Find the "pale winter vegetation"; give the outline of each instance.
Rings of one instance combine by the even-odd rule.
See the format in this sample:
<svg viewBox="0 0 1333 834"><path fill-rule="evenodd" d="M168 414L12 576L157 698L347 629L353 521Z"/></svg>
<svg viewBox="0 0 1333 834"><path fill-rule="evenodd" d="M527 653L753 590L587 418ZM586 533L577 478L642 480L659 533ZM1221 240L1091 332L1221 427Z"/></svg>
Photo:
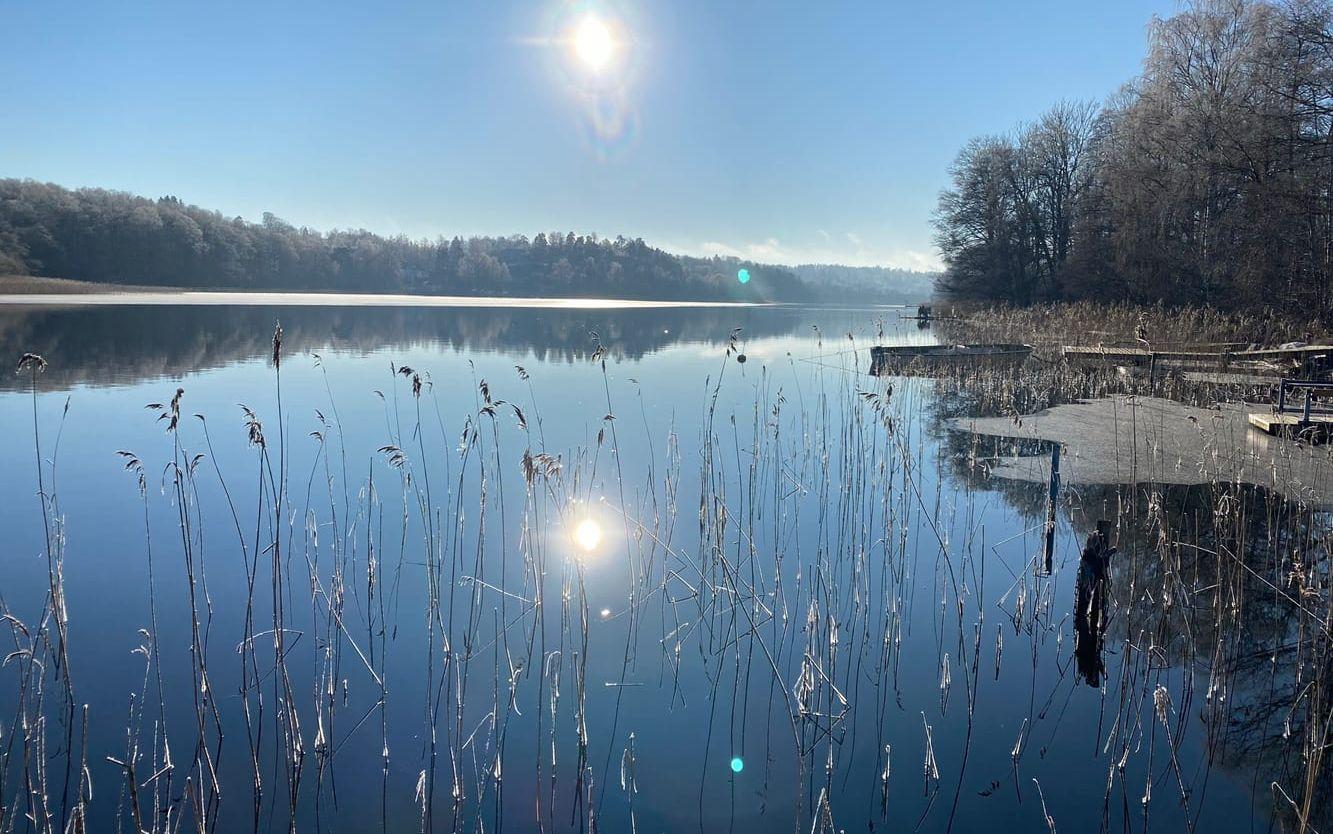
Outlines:
<svg viewBox="0 0 1333 834"><path fill-rule="evenodd" d="M952 185L941 195L935 225L947 268L937 286L943 295L1017 304L1085 298L1168 304L1206 304L1229 309L1264 307L1325 316L1333 303L1333 8L1326 0L1198 0L1167 19L1153 20L1142 74L1101 105L1063 101L1012 134L975 138L961 150L951 170Z"/></svg>

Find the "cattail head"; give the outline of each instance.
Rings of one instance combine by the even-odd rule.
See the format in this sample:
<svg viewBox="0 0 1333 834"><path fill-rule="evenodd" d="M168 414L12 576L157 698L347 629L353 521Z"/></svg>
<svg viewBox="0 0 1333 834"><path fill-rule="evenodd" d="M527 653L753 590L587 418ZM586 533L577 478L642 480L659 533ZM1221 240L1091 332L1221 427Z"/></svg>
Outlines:
<svg viewBox="0 0 1333 834"><path fill-rule="evenodd" d="M141 497L146 495L146 479L144 469L141 461L133 452L125 450L119 450L116 454L125 460L125 470L136 476Z"/></svg>
<svg viewBox="0 0 1333 834"><path fill-rule="evenodd" d="M1153 695L1155 711L1159 720L1166 724L1171 703L1168 691L1164 685L1158 684L1155 689Z"/></svg>
<svg viewBox="0 0 1333 834"><path fill-rule="evenodd" d="M272 340L272 360L275 368L280 367L280 360L283 331L279 321L275 323L275 329Z"/></svg>
<svg viewBox="0 0 1333 834"><path fill-rule="evenodd" d="M46 360L40 355L33 353L24 353L19 360L16 371L21 372L26 369L31 370L34 374L43 371L47 365Z"/></svg>
<svg viewBox="0 0 1333 834"><path fill-rule="evenodd" d="M405 453L400 447L391 444L379 448L378 452L386 457L387 462L393 469L402 469L407 463L407 458Z"/></svg>
<svg viewBox="0 0 1333 834"><path fill-rule="evenodd" d="M262 425L254 412L245 405L241 404L247 429L248 441L251 446L257 446L263 448L265 445L265 440L262 429Z"/></svg>
<svg viewBox="0 0 1333 834"><path fill-rule="evenodd" d="M409 366L402 366L397 369L397 373L405 377L410 377L412 386L412 392L414 397L419 399L422 388L422 376Z"/></svg>
<svg viewBox="0 0 1333 834"><path fill-rule="evenodd" d="M180 403L184 393L183 388L178 388L167 406L157 402L146 404L145 409L160 412L157 419L159 421L168 420L167 433L172 433L177 429L180 419Z"/></svg>

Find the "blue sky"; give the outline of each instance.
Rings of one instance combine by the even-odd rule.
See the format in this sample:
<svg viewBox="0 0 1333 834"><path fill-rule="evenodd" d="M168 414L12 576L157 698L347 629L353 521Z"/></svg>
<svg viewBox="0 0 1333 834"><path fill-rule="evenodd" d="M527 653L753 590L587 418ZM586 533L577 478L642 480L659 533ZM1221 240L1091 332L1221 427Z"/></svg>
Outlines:
<svg viewBox="0 0 1333 834"><path fill-rule="evenodd" d="M1005 131L1062 98L1103 98L1139 71L1150 17L1173 13L1174 0L1099 2L778 2L703 0L412 2L41 2L0 0L0 174L181 199L254 220L267 210L298 224L424 236L525 233L556 229L642 237L657 246L692 254L731 253L766 261L928 266L937 262L928 219L956 149L972 135ZM597 71L580 61L569 35L590 14L605 22L616 42L612 60Z"/></svg>

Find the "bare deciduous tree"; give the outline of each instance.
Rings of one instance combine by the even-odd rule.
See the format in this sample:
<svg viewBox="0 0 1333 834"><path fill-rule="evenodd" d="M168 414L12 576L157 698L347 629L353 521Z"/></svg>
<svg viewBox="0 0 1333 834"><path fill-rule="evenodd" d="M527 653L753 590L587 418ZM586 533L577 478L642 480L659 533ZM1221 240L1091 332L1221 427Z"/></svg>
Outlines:
<svg viewBox="0 0 1333 834"><path fill-rule="evenodd" d="M1172 304L1255 305L1324 313L1333 301L1329 285L1333 254L1333 16L1329 0L1198 0L1170 18L1153 20L1143 73L1097 110L1089 105L1061 103L1011 138L991 139L965 146L953 168L953 187L941 194L937 237L948 268L938 287L945 294L1024 303L1090 296ZM998 165L1005 175L991 181L981 175ZM991 182L998 194L976 187Z"/></svg>

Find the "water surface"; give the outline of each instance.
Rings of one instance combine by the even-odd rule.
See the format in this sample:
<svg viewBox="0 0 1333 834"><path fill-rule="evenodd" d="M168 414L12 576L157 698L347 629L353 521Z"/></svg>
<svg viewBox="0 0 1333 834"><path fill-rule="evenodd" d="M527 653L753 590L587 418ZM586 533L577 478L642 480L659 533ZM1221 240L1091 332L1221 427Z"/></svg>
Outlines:
<svg viewBox="0 0 1333 834"><path fill-rule="evenodd" d="M1269 784L1290 771L1271 704L1285 703L1286 674L1217 662L1284 644L1303 615L1279 597L1245 607L1244 633L1179 635L1195 618L1163 604L1162 589L1206 587L1218 566L1181 558L1222 541L1257 559L1311 541L1310 516L1252 487L1080 486L1061 496L1053 573L1040 571L1045 487L990 478L967 434L944 428L948 410L930 380L868 377L870 344L933 341L933 333L895 311L744 307L594 309L118 305L0 308L3 354L40 353L50 365L39 376L6 374L0 404L1 607L34 633L43 619L55 555L61 565L73 702L88 705L89 830L133 830L123 762L135 762L145 828L236 830L446 830L581 831L1040 830L1143 829L1246 831L1291 819ZM68 817L61 671L47 664L44 704L33 704L19 657L0 670L0 720L15 751L14 716L47 714L48 798L53 826ZM1075 651L1075 595L1082 543L1098 519L1111 519L1120 553L1109 580L1116 607L1098 644ZM24 815L30 808L21 753L10 755L1 801ZM43 526L34 415L50 524ZM601 535L585 549L574 531L587 520ZM279 367L272 360L275 321L283 328ZM1182 545L1162 559L1162 530Z"/></svg>

